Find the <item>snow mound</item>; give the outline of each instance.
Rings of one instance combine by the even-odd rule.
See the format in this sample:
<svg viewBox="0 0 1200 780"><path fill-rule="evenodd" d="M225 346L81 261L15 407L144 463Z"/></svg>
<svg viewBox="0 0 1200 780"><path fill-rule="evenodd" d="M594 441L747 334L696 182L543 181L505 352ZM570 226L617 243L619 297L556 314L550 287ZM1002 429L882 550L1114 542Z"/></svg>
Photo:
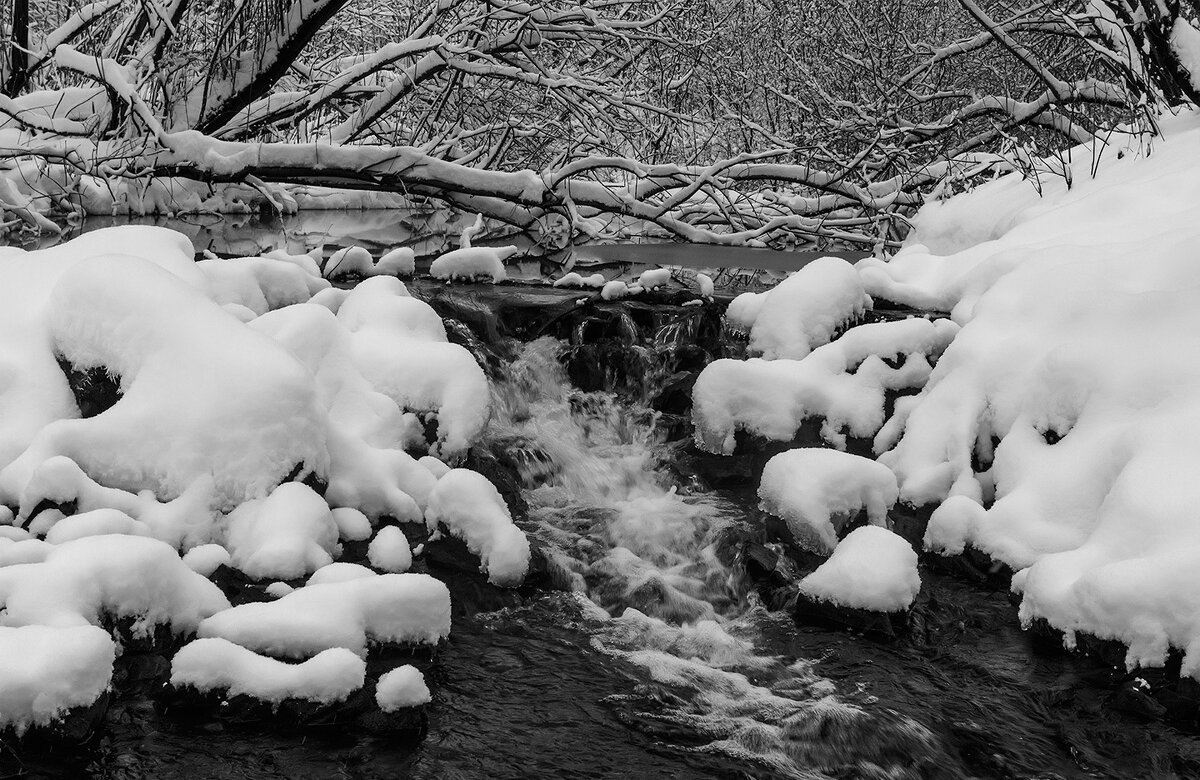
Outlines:
<svg viewBox="0 0 1200 780"><path fill-rule="evenodd" d="M96 482L132 492L150 488L161 499L175 498L200 479L211 479L216 502L229 507L264 491L299 465L321 472L325 468L324 427L307 372L285 350L246 327L203 293L208 281L193 262L187 240L176 235L168 243L153 229L101 231L50 251L6 254L0 263L4 336L0 345L12 378L0 391L0 419L19 418L19 422L0 422L0 499L14 506L39 464L61 454L73 460ZM101 368L120 378L122 397L101 415L81 420L55 355L80 368ZM98 235L130 241L143 238L159 253L155 263L133 255L133 247L117 242L128 254L88 254Z"/></svg>
<svg viewBox="0 0 1200 780"><path fill-rule="evenodd" d="M634 290L624 282L619 280L613 280L604 284L601 290L601 297L605 300L615 300L626 297Z"/></svg>
<svg viewBox="0 0 1200 780"><path fill-rule="evenodd" d="M359 510L348 507L340 507L332 510L331 515L338 529L339 539L347 541L364 541L370 537L372 530L370 520Z"/></svg>
<svg viewBox="0 0 1200 780"><path fill-rule="evenodd" d="M799 583L800 592L808 597L843 607L882 612L895 612L907 610L919 592L921 585L918 569L918 556L907 541L887 529L874 526L863 526L850 532L833 551L829 558Z"/></svg>
<svg viewBox="0 0 1200 780"><path fill-rule="evenodd" d="M749 334L761 310L767 299L768 292L759 293L745 292L736 296L727 307L725 314L726 325L734 332L745 334Z"/></svg>
<svg viewBox="0 0 1200 780"><path fill-rule="evenodd" d="M638 278L637 285L645 289L652 289L667 285L671 282L671 273L670 269L660 269L662 268L643 271Z"/></svg>
<svg viewBox="0 0 1200 780"><path fill-rule="evenodd" d="M871 309L872 303L855 268L844 260L834 257L823 257L808 263L765 294L750 326L749 350L767 359L785 358L796 359L803 358L813 349L830 341L840 327Z"/></svg>
<svg viewBox="0 0 1200 780"><path fill-rule="evenodd" d="M49 543L56 545L69 541L86 537L110 534L149 535L149 527L116 509L98 509L92 511L65 517L57 521L45 535L45 540Z"/></svg>
<svg viewBox="0 0 1200 780"><path fill-rule="evenodd" d="M272 602L248 603L219 612L204 620L199 627L200 637L220 637L257 652L285 658L306 658L333 647L346 647L363 657L369 643L435 644L449 635L451 615L449 591L443 583L427 575L406 573L383 575L302 587Z"/></svg>
<svg viewBox="0 0 1200 780"><path fill-rule="evenodd" d="M323 269L323 276L328 279L344 278L353 275L364 277L371 275L374 267L374 261L370 253L365 249L359 246L352 246L335 251L327 261Z"/></svg>
<svg viewBox="0 0 1200 780"><path fill-rule="evenodd" d="M19 737L32 726L47 726L71 709L92 704L109 688L116 649L107 631L91 625L64 627L30 626L0 627L0 655L5 661L0 667L0 729L12 728Z"/></svg>
<svg viewBox="0 0 1200 780"><path fill-rule="evenodd" d="M226 542L234 566L253 579L277 578L282 579L298 578L332 562L334 553L338 552L338 530L325 501L310 488L300 483L288 482L279 486L266 498L245 502L229 515Z"/></svg>
<svg viewBox="0 0 1200 780"><path fill-rule="evenodd" d="M603 274L598 273L585 277L576 272L568 272L553 283L553 287L576 287L601 288L606 284L606 280Z"/></svg>
<svg viewBox="0 0 1200 780"><path fill-rule="evenodd" d="M844 429L857 438L873 437L884 424L887 392L923 386L931 374L931 361L945 349L959 329L949 320L912 319L862 325L851 329L836 341L818 348L801 360L719 359L709 364L699 375L693 389L693 419L697 445L709 451L732 454L738 429L775 441L790 441L807 418L823 418L822 436L837 446L845 446Z"/></svg>
<svg viewBox="0 0 1200 780"><path fill-rule="evenodd" d="M150 490L134 493L102 486L88 476L76 462L64 456L56 456L43 461L34 471L21 494L18 516L26 519L43 501L61 505L74 504L77 512L84 513L107 509L119 510L139 523L137 528L173 546L189 546L208 539L215 514L209 509L214 499L212 481L203 477L198 479L178 497L167 503L159 502Z"/></svg>
<svg viewBox="0 0 1200 780"><path fill-rule="evenodd" d="M334 583L379 576L376 572L369 568L360 564L345 562L335 562L320 568L309 577L306 584L311 585Z"/></svg>
<svg viewBox="0 0 1200 780"><path fill-rule="evenodd" d="M407 571L412 565L412 554L407 540L402 530L395 526L386 526L378 531L368 547L368 559L373 567L382 571L400 573Z"/></svg>
<svg viewBox="0 0 1200 780"><path fill-rule="evenodd" d="M429 528L434 531L441 522L455 536L464 540L471 552L480 556L482 570L488 573L489 582L502 586L516 586L522 583L529 569L530 547L524 532L514 525L507 506L495 486L479 473L465 469L452 469L439 479L430 496L425 519Z"/></svg>
<svg viewBox="0 0 1200 780"><path fill-rule="evenodd" d="M886 524L887 514L897 501L898 489L895 477L887 467L873 460L834 450L807 448L787 451L771 458L764 467L758 492L763 510L783 519L798 542L814 543L819 551L833 551L838 545L837 531L856 513L866 510L868 522L879 527Z"/></svg>
<svg viewBox="0 0 1200 780"><path fill-rule="evenodd" d="M233 304L244 306L257 316L278 308L307 301L315 294L330 287L329 283L300 265L283 260L267 257L245 257L229 259L208 259L197 262L196 266L208 280L207 293L212 300L223 306Z"/></svg>
<svg viewBox="0 0 1200 780"><path fill-rule="evenodd" d="M261 701L277 704L287 699L301 699L326 704L344 700L364 685L366 669L365 661L350 650L338 647L325 650L301 663L293 664L266 657L221 638L200 638L181 648L172 660L170 682L175 687L190 686L202 692L218 690L230 696L245 695Z"/></svg>
<svg viewBox="0 0 1200 780"><path fill-rule="evenodd" d="M429 703L432 698L421 672L411 665L404 665L386 673L379 678L376 689L376 702L382 711L386 713L394 712L402 708L419 706Z"/></svg>
<svg viewBox="0 0 1200 780"><path fill-rule="evenodd" d="M919 212L908 244L889 262L866 259L857 268L870 295L916 307L946 310L961 328L918 395L904 400L874 443L880 460L895 472L903 501L939 506L926 538L932 548L948 553L972 546L1018 570L1012 586L1023 595L1020 616L1024 623L1040 618L1064 632L1069 645L1080 631L1126 644L1128 666L1162 666L1171 647L1183 651L1182 673L1200 677L1200 527L1194 521L1200 485L1192 476L1200 467L1200 353L1194 343L1200 320L1194 301L1200 274L1195 258L1200 228L1194 216L1200 204L1200 117L1188 111L1165 119L1152 156L1130 150L1078 148L1063 156L1073 170L1070 179L1044 179L1040 193L1020 176L1008 176Z"/></svg>
<svg viewBox="0 0 1200 780"><path fill-rule="evenodd" d="M486 280L496 284L508 278L503 260L519 251L515 246L507 247L467 247L453 250L435 259L430 267L430 274L435 278L447 280L459 279L469 281Z"/></svg>
<svg viewBox="0 0 1200 780"><path fill-rule="evenodd" d="M39 625L67 627L98 623L104 617L136 619L135 632L150 631L155 625L169 625L176 634L194 631L202 620L230 606L218 587L186 566L174 549L161 541L143 537L111 535L86 537L55 546L42 562L0 567L0 602L6 607L0 615L0 624L8 626Z"/></svg>
<svg viewBox="0 0 1200 780"><path fill-rule="evenodd" d="M193 547L182 558L184 564L202 576L209 577L222 565L229 565L231 561L231 556L226 548L217 544L211 543Z"/></svg>
<svg viewBox="0 0 1200 780"><path fill-rule="evenodd" d="M414 250L408 247L397 247L382 255L372 270L372 275L401 276L411 276L415 270L415 255Z"/></svg>

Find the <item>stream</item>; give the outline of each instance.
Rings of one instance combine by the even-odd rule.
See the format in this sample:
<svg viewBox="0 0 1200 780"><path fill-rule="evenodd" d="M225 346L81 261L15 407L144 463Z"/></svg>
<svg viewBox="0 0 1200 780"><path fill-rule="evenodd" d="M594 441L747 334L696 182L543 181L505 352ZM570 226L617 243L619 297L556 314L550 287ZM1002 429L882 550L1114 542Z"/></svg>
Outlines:
<svg viewBox="0 0 1200 780"><path fill-rule="evenodd" d="M546 567L535 587L502 592L440 560L427 561L428 570L451 584L455 613L451 640L434 658L419 661L434 694L424 735L401 738L328 730L285 733L213 723L183 723L164 715L153 703L164 658L133 653L122 658L117 692L99 741L79 753L0 758L0 777L70 776L110 778L878 778L1200 778L1200 740L1140 712L1107 671L1076 657L1039 647L1017 626L1016 609L1005 589L969 581L923 562L923 586L907 636L881 642L833 628L800 625L763 595L765 589L745 565L747 550L785 551L756 508L755 479L744 460L697 468L687 423L688 379L708 360L740 349L710 326L720 311L662 303L617 302L570 308L582 293L508 286L491 289L421 282L409 286L451 321L451 337L475 351L493 379L493 418L478 458L509 480L509 492L524 508L517 519L542 552ZM279 246L261 226L238 234L237 247L197 244L232 255ZM724 251L725 265L758 269L747 278L769 283L779 260ZM625 274L654 259L631 248L615 260Z"/></svg>

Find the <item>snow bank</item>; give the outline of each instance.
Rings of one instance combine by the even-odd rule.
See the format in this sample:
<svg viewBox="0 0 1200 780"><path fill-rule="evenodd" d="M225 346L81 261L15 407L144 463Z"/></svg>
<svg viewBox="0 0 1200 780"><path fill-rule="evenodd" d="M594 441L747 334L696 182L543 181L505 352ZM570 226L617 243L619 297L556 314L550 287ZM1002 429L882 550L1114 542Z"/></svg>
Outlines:
<svg viewBox="0 0 1200 780"><path fill-rule="evenodd" d="M844 607L883 612L896 612L906 610L919 593L921 582L918 571L918 557L907 541L887 529L874 526L863 526L850 532L833 551L829 559L801 581L799 587L801 593L811 598Z"/></svg>
<svg viewBox="0 0 1200 780"><path fill-rule="evenodd" d="M1148 157L1137 147L1071 150L1071 180L1043 176L1037 184L1012 175L920 210L907 246L888 262L870 258L857 264L857 286L842 264L826 263L812 286L801 285L802 270L761 299L747 299L729 319L753 323L751 347L776 360L716 361L700 375L693 395L697 442L713 451L732 452L736 430L788 441L805 418L825 418L822 434L836 445L844 435L873 436L879 462L896 476L900 500L937 507L925 537L929 548L953 554L971 545L1018 570L1013 586L1022 593L1021 620L1043 619L1066 633L1069 644L1080 631L1126 643L1129 665L1162 665L1171 646L1184 652L1183 672L1200 675L1200 527L1192 518L1200 501L1200 448L1200 353L1197 349L1200 225L1193 217L1200 204L1200 117L1188 112L1162 121L1163 134ZM812 348L862 308L866 296L949 313L952 324L901 322L853 328L835 342ZM919 394L899 397L889 420L881 402L887 389L921 388ZM880 360L904 355L899 369ZM797 297L785 307L785 288Z"/></svg>
<svg viewBox="0 0 1200 780"><path fill-rule="evenodd" d="M183 647L172 660L170 682L175 687L190 686L202 692L217 690L231 696L246 695L262 701L277 704L287 699L301 699L327 704L344 700L364 685L366 662L352 651L341 647L327 649L301 663L293 664L266 657L221 638L200 638Z"/></svg>
<svg viewBox="0 0 1200 780"><path fill-rule="evenodd" d="M379 678L376 690L376 702L383 712L390 713L405 707L414 707L429 703L432 698L421 672L411 665L404 665L386 673Z"/></svg>
<svg viewBox="0 0 1200 780"><path fill-rule="evenodd" d="M476 472L465 469L452 469L439 479L430 497L426 513L426 523L432 531L442 522L453 535L464 540L471 552L480 556L482 570L487 572L490 583L503 586L516 586L522 583L529 567L530 547L524 532L514 525L506 503L492 483Z"/></svg>
<svg viewBox="0 0 1200 780"><path fill-rule="evenodd" d="M449 635L451 614L449 592L443 583L424 574L387 574L338 582L304 586L272 602L248 603L216 613L199 625L199 636L223 638L255 651L281 657L306 658L330 648L344 647L364 656L369 643L434 644Z"/></svg>
<svg viewBox="0 0 1200 780"><path fill-rule="evenodd" d="M877 526L886 525L888 511L895 505L898 493L896 478L886 466L869 459L834 450L806 448L790 450L772 457L764 467L758 492L762 509L785 520L791 533L800 542L814 543L819 551L830 551L839 546L837 533L852 516L860 511L866 511L868 522Z"/></svg>
<svg viewBox="0 0 1200 780"><path fill-rule="evenodd" d="M148 488L161 498L173 499L201 478L211 479L218 502L230 507L270 487L301 463L314 470L324 469L324 427L306 371L279 346L244 327L202 292L208 281L193 263L187 239L167 231L125 228L89 234L70 244L39 252L7 254L0 263L0 330L8 334L0 345L13 378L0 391L0 419L19 418L20 422L0 422L0 496L14 506L39 464L61 454L77 462L91 478L104 485L133 492ZM120 378L122 397L101 415L81 420L55 358L57 354L78 368L103 368ZM117 247L96 243L98 234L131 253L101 254ZM154 261L140 259L133 251L154 255ZM145 246L132 246L145 237Z"/></svg>
<svg viewBox="0 0 1200 780"><path fill-rule="evenodd" d="M12 728L19 737L32 726L47 726L73 708L92 704L109 688L116 649L108 632L93 626L54 627L31 625L14 628L0 626L0 655L5 661L0 667L0 729Z"/></svg>

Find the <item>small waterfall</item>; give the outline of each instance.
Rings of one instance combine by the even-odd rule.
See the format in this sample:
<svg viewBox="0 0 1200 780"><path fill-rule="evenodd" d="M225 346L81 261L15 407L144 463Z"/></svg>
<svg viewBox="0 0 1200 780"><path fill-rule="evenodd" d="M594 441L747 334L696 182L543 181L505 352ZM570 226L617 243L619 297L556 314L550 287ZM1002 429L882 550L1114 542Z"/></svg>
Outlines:
<svg viewBox="0 0 1200 780"><path fill-rule="evenodd" d="M489 436L490 448L519 472L529 506L529 530L549 547L551 560L596 620L593 645L646 669L653 680L672 693L666 699L621 702L632 722L646 730L689 734L698 751L714 751L747 759L779 776L827 777L813 767L853 765L870 741L877 750L901 741L909 755L929 752L932 736L914 722L880 725L878 717L834 697L832 684L813 673L810 661L762 654L762 634L791 629L790 617L767 612L720 558L722 536L742 521L743 511L715 493L689 493L672 484L661 466L666 444L658 414L644 405L657 388L644 387L640 402L621 401L611 392L583 392L572 387L560 360L567 346L549 337L524 344L494 389L494 416ZM641 349L661 349L688 342L686 326L660 328L660 342ZM883 736L861 740L864 728Z"/></svg>

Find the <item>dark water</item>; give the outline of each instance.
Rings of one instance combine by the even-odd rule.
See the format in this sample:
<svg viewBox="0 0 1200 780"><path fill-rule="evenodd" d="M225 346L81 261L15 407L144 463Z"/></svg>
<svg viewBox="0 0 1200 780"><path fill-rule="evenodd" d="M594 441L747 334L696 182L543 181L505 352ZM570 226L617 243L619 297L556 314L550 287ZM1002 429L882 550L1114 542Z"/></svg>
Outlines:
<svg viewBox="0 0 1200 780"><path fill-rule="evenodd" d="M434 690L425 733L400 736L317 729L286 732L219 721L186 722L157 710L153 698L165 672L163 656L129 653L123 658L117 695L98 740L86 749L39 755L0 753L0 777L207 778L688 778L733 777L856 778L1200 778L1200 745L1195 736L1142 716L1125 704L1110 670L1035 646L1019 628L1008 594L922 565L923 588L909 634L891 643L795 623L787 612L767 610L737 557L746 544L775 544L746 488L711 489L680 476L677 460L686 454L686 411L663 390L696 366L697 321L694 310L666 304L635 312L631 302L598 306L593 316L621 324L598 331L530 311L569 304L562 294L417 285L416 294L437 297L440 312L460 312L459 339L470 341L494 375L496 415L481 450L510 470L529 509L521 524L547 550L553 587L499 593L474 576L426 565L451 581L456 614L451 639L435 658L416 659ZM260 228L248 229L237 255L272 248ZM526 344L510 338L521 317L543 324L522 332L553 333ZM623 274L655 258L631 253L617 259ZM399 243L381 225L372 235L382 244ZM708 340L705 360L724 348Z"/></svg>

